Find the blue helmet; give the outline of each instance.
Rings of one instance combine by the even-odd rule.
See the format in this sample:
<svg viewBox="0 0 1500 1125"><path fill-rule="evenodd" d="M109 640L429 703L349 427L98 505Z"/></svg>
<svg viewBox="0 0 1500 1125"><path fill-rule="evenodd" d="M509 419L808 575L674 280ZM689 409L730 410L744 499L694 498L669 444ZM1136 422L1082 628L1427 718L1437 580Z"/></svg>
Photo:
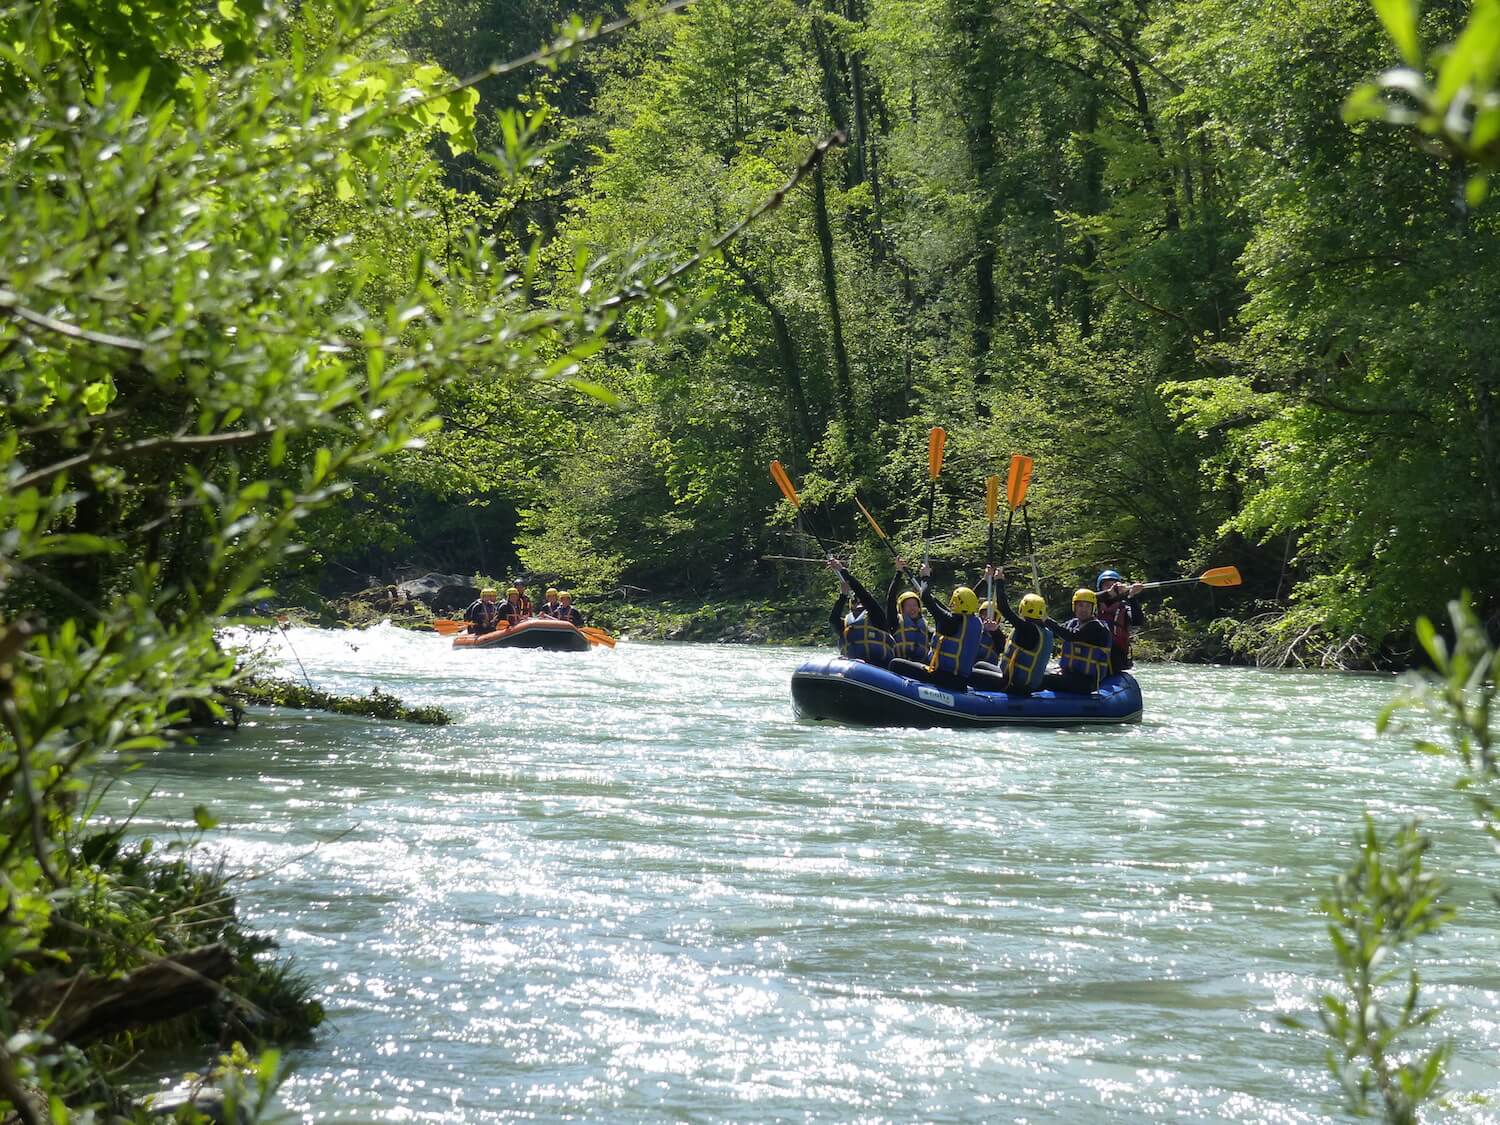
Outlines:
<svg viewBox="0 0 1500 1125"><path fill-rule="evenodd" d="M1107 569L1100 572L1096 580L1096 590L1102 590L1107 582L1119 582L1123 581L1122 575L1118 572L1112 569Z"/></svg>

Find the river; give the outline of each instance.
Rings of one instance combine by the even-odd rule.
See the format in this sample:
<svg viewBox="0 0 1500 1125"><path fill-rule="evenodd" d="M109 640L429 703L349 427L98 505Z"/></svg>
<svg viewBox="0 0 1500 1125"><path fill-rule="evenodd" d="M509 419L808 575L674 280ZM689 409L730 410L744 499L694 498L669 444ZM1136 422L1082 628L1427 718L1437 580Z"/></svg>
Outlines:
<svg viewBox="0 0 1500 1125"><path fill-rule="evenodd" d="M807 649L629 643L584 654L451 650L445 639L381 626L351 633L299 628L270 639L286 673L340 693L382 691L451 710L459 721L445 728L390 725L311 712L256 711L234 737L155 754L108 795L116 813L154 789L135 827L163 841L182 829L202 802L222 821L205 846L247 876L237 885L242 918L294 957L330 1013L311 1048L292 1051L279 1105L290 1121L403 1121L1279 1121L1324 1121L1338 1109L1317 1038L1278 1025L1277 1014L1307 1012L1335 970L1314 900L1349 855L1363 808L1387 824L1415 812L1436 838L1430 863L1452 877L1459 919L1421 947L1427 999L1445 1006L1437 1026L1458 1043L1448 1085L1457 1092L1500 1092L1497 870L1464 802L1451 792L1452 766L1373 730L1393 679L1171 665L1140 668L1146 719L1138 726L1080 731L870 731L795 720L787 680Z"/></svg>

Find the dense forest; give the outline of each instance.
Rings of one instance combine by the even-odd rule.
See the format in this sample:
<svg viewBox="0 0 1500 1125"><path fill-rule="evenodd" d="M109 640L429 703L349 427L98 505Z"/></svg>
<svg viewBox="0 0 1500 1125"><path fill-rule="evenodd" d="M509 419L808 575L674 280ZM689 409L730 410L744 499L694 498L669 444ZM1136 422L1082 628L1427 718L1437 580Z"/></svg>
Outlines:
<svg viewBox="0 0 1500 1125"><path fill-rule="evenodd" d="M217 1034L282 1007L300 1028L318 1020L264 964L222 905L221 886L85 830L89 763L163 745L181 722L224 713L219 688L235 674L213 633L274 592L347 586L416 565L496 575L521 567L589 592L768 590L820 577L767 559L806 550L765 467L779 457L801 484L806 518L874 570L882 552L852 503L856 489L901 543L923 538L929 426L948 430L933 549L940 579L983 562L985 478L1019 452L1036 458L1030 506L1045 589L1066 590L1102 564L1157 578L1233 561L1248 577L1243 613L1272 650L1318 645L1356 662L1407 647L1413 621L1464 588L1493 616L1500 515L1500 320L1490 311L1500 266L1487 174L1500 165L1500 4L1411 7L1400 0L1043 0L714 0L641 7L438 0L386 10L355 0L12 2L0 7L0 641L0 1102L28 1123L106 1101L78 1046L113 1031L78 1014L77 1044L21 1033L75 988L179 959L227 981ZM185 929L163 926L149 896L169 893Z"/></svg>
<svg viewBox="0 0 1500 1125"><path fill-rule="evenodd" d="M772 212L682 282L669 335L643 344L648 314L626 317L578 374L609 392L603 402L554 384L460 383L440 403L446 426L427 446L360 480L361 520L344 509L317 547L346 568L376 573L417 560L495 574L516 563L590 589L707 590L772 582L764 554L799 554L780 536L766 462L777 456L808 482L814 525L880 560L851 501L856 486L886 522L914 533L924 521L926 428L941 423L951 436L938 504L942 560L965 569L981 558L983 478L1019 451L1037 459L1031 511L1047 583L1061 590L1106 564L1161 578L1217 561L1240 564L1268 651L1337 638L1351 664L1408 641L1410 621L1464 587L1496 609L1487 564L1500 533L1500 329L1485 308L1498 276L1494 210L1472 205L1465 166L1376 124L1344 121L1346 97L1397 57L1369 3L970 4L958 2L704 3L624 31L564 68L479 84L480 136L515 102L538 115L545 156L522 196L502 199L481 155L445 156L434 211L477 216L476 230L518 256L540 238L543 284L571 285L577 261L607 261L641 248L682 260L773 192L820 137L847 138ZM533 5L437 4L404 35L407 49L463 76L532 47L553 15ZM1448 5L1422 16L1425 41L1451 39L1464 10ZM431 238L461 237L439 217Z"/></svg>

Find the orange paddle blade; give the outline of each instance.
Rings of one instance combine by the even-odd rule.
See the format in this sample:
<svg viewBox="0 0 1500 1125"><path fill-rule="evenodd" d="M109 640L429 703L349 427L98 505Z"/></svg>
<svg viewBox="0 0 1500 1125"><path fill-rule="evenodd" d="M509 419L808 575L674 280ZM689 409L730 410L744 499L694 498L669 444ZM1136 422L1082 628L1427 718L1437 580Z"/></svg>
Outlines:
<svg viewBox="0 0 1500 1125"><path fill-rule="evenodd" d="M615 647L617 641L602 629L585 626L579 630L594 644L601 644L611 648Z"/></svg>
<svg viewBox="0 0 1500 1125"><path fill-rule="evenodd" d="M931 480L936 481L940 474L946 437L945 431L941 427L933 426L929 433L929 475Z"/></svg>
<svg viewBox="0 0 1500 1125"><path fill-rule="evenodd" d="M1235 566L1226 566L1207 570L1200 576L1199 581L1212 586L1222 587L1239 586L1242 581L1240 573Z"/></svg>
<svg viewBox="0 0 1500 1125"><path fill-rule="evenodd" d="M788 475L779 460L773 460L770 465L770 474L785 498L795 507L800 508L800 502L796 491Z"/></svg>
<svg viewBox="0 0 1500 1125"><path fill-rule="evenodd" d="M887 537L874 518L856 495L855 500L856 504L874 531L882 539L886 541Z"/></svg>
<svg viewBox="0 0 1500 1125"><path fill-rule="evenodd" d="M1031 457L1023 455L1014 455L1011 460L1009 475L1007 481L1007 504L1013 511L1024 502L1033 470L1033 462Z"/></svg>
<svg viewBox="0 0 1500 1125"><path fill-rule="evenodd" d="M986 480L986 518L992 524L995 519L998 505L999 483L999 475L991 475Z"/></svg>

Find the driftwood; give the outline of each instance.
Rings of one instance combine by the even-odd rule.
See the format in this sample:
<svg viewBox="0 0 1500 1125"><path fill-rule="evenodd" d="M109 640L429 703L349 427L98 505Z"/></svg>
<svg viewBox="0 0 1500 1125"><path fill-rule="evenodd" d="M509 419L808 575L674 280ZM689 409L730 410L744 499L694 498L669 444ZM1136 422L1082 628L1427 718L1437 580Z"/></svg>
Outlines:
<svg viewBox="0 0 1500 1125"><path fill-rule="evenodd" d="M161 1022L208 1005L224 991L219 983L235 966L235 958L226 945L217 942L156 961L115 979L84 973L70 979L39 981L16 996L17 1007L34 1019L45 1020L45 1030L57 1041L83 1045L130 1028Z"/></svg>

